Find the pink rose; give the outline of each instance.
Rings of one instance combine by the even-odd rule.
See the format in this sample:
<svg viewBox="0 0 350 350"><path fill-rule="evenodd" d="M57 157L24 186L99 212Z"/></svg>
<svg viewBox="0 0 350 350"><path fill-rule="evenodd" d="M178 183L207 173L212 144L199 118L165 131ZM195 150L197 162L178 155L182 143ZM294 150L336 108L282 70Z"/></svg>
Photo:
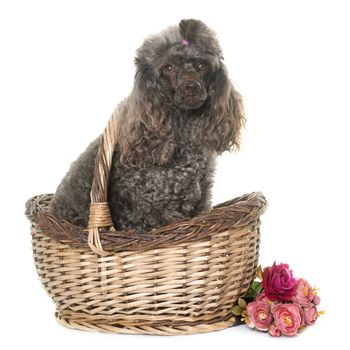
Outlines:
<svg viewBox="0 0 350 350"><path fill-rule="evenodd" d="M277 307L281 305L283 303L275 301L273 303L272 301L270 308L271 306L271 313L274 314Z"/></svg>
<svg viewBox="0 0 350 350"><path fill-rule="evenodd" d="M274 262L273 266L265 268L263 272L263 278L261 284L264 290L266 297L272 301L290 301L296 292L296 286L297 282L293 275L291 270L289 270L289 264L282 264L282 263L277 266L275 262Z"/></svg>
<svg viewBox="0 0 350 350"><path fill-rule="evenodd" d="M247 316L248 314L248 320L247 325L251 328L256 328L259 330L263 331L267 331L273 320L269 305L266 303L262 301L256 301L249 303L246 308Z"/></svg>
<svg viewBox="0 0 350 350"><path fill-rule="evenodd" d="M291 336L296 335L299 328L302 324L302 313L300 308L296 305L292 303L282 304L276 305L273 310L273 316L275 321L275 325L284 335Z"/></svg>
<svg viewBox="0 0 350 350"><path fill-rule="evenodd" d="M297 283L296 288L296 293L294 298L292 299L297 303L298 303L303 306L307 306L310 305L314 298L314 294L311 286L305 279L301 278L300 278Z"/></svg>
<svg viewBox="0 0 350 350"><path fill-rule="evenodd" d="M313 325L316 321L318 317L318 312L316 306L312 305L311 305L304 308L304 316L305 324L308 325Z"/></svg>
<svg viewBox="0 0 350 350"><path fill-rule="evenodd" d="M269 300L264 292L262 292L256 297L256 301L261 301L266 303L267 304L271 304L270 298Z"/></svg>
<svg viewBox="0 0 350 350"><path fill-rule="evenodd" d="M315 305L319 305L320 303L320 297L316 295L315 294L312 301Z"/></svg>
<svg viewBox="0 0 350 350"><path fill-rule="evenodd" d="M281 331L274 325L276 324L271 324L271 325L268 332L269 332L270 335L274 337L278 337L281 336Z"/></svg>

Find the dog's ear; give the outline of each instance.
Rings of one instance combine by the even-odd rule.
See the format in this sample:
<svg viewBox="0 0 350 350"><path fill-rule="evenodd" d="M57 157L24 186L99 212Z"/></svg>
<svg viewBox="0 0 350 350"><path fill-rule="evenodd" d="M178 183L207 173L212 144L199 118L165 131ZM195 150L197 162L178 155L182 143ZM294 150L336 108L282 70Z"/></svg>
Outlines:
<svg viewBox="0 0 350 350"><path fill-rule="evenodd" d="M162 92L157 82L155 75L154 67L148 62L135 58L136 70L134 88L129 101L124 123L121 127L121 133L119 139L119 144L121 155L121 161L126 165L137 167L146 167L150 165L160 165L168 163L172 157L175 147L174 136L171 123L165 114L164 107L160 101Z"/></svg>
<svg viewBox="0 0 350 350"><path fill-rule="evenodd" d="M202 21L193 19L185 19L180 21L179 26L180 36L190 44L194 44L198 46L204 50L213 54L220 58L222 57L222 52L218 40L217 40L215 32L208 27Z"/></svg>
<svg viewBox="0 0 350 350"><path fill-rule="evenodd" d="M194 40L197 34L202 31L207 30L208 30L208 28L202 21L193 19L184 19L180 21L179 25L180 33L184 39L190 40Z"/></svg>
<svg viewBox="0 0 350 350"><path fill-rule="evenodd" d="M222 62L214 76L209 89L209 97L206 103L204 112L202 116L194 121L192 132L192 138L195 144L204 145L207 149L212 150L219 154L227 150L239 149L240 143L240 135L241 129L245 122L243 103L240 93L236 91L227 74L226 68Z"/></svg>

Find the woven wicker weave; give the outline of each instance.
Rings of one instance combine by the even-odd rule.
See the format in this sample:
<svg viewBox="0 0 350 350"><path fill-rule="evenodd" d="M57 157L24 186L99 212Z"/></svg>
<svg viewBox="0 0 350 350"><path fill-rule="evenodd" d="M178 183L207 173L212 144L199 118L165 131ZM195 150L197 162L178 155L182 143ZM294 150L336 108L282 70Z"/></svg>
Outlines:
<svg viewBox="0 0 350 350"><path fill-rule="evenodd" d="M132 231L119 231L113 228L107 203L107 187L110 164L116 143L114 134L116 118L114 113L103 135L99 153L96 160L94 181L91 197L90 220L87 230L59 220L46 211L52 195L37 196L28 201L26 214L32 223L32 241L35 264L43 285L56 304L56 318L65 326L78 329L117 333L174 335L214 331L234 325L236 321L230 310L237 299L245 294L255 276L260 238L259 219L266 206L265 198L259 193L252 193L214 207L210 213L187 220L182 220L167 226L142 234Z"/></svg>

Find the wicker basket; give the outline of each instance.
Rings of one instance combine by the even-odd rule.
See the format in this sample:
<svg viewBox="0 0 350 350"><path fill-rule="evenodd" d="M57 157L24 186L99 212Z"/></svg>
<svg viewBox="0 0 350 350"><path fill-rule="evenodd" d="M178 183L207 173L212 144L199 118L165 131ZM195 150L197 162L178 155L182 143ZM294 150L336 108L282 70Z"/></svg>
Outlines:
<svg viewBox="0 0 350 350"><path fill-rule="evenodd" d="M112 156L116 143L114 132L116 119L114 113L101 139L101 145L96 161L94 181L91 194L92 201L88 229L78 227L59 220L46 211L52 195L37 196L28 201L26 214L32 223L32 243L36 268L43 285L56 304L56 317L61 324L71 328L117 333L174 335L214 331L234 325L236 321L230 310L237 299L245 294L255 276L260 238L259 218L266 206L265 198L259 193L252 193L214 207L210 213L185 220L142 234L132 231L118 231L113 228L108 208L106 187Z"/></svg>

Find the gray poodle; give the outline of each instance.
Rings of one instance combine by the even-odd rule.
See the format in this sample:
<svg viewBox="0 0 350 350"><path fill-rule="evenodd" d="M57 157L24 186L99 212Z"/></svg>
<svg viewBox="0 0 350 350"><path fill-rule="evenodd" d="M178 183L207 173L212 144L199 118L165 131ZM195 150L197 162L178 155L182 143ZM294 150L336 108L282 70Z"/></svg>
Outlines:
<svg viewBox="0 0 350 350"><path fill-rule="evenodd" d="M209 210L214 171L214 160L216 155L239 147L240 130L245 121L241 96L234 88L229 79L223 61L222 52L214 33L201 21L191 19L181 21L178 26L171 27L158 35L148 38L138 50L135 61L136 67L134 86L130 95L118 105L118 127L116 131L118 142L113 158L108 187L108 197L112 218L116 228L120 230L133 229L143 232L168 224L176 220L200 214ZM101 138L97 138L73 164L59 186L48 210L57 217L68 221L76 225L87 226L89 212L90 198L95 159Z"/></svg>

